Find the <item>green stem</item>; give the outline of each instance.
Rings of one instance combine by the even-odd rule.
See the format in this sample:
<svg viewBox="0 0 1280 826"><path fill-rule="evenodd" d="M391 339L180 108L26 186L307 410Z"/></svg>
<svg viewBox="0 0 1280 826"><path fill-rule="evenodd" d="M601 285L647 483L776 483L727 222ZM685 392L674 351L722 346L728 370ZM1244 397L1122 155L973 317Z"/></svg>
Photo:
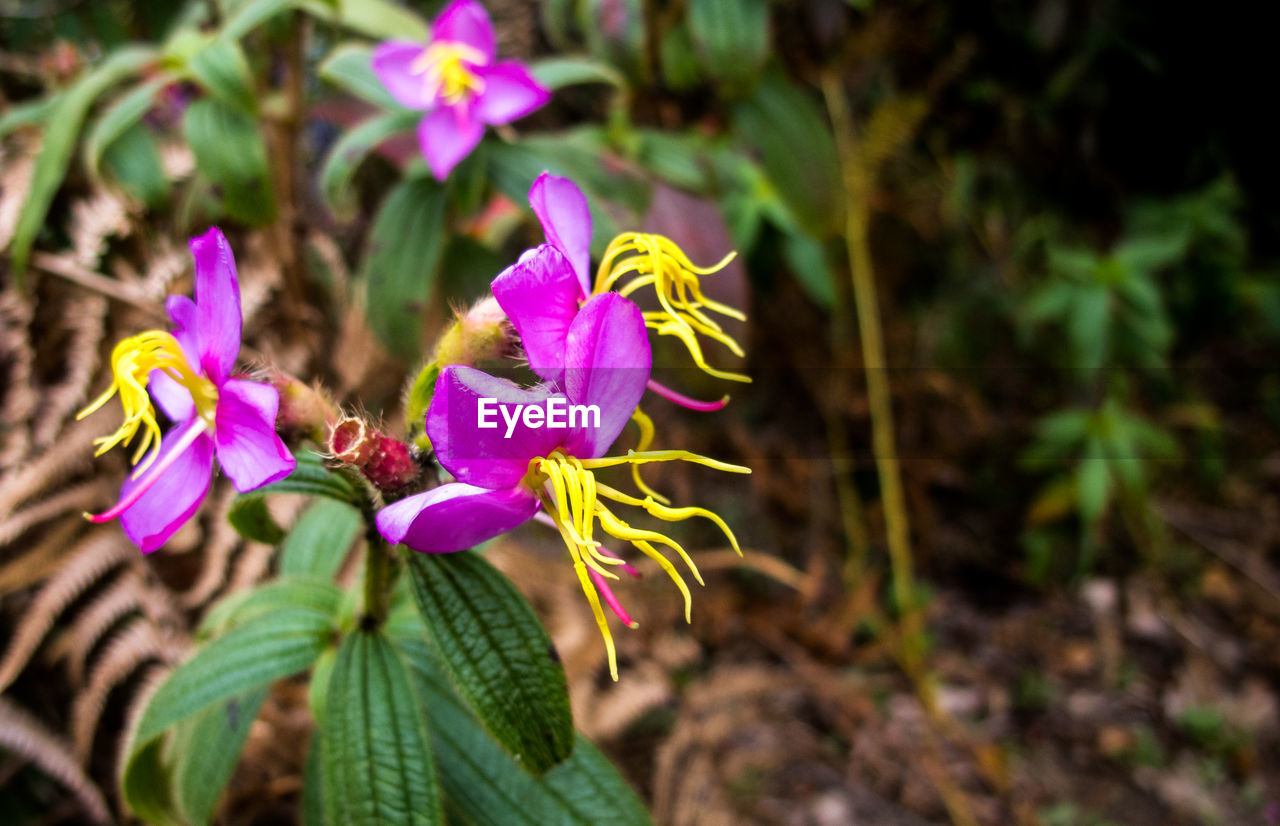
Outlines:
<svg viewBox="0 0 1280 826"><path fill-rule="evenodd" d="M859 160L852 120L839 79L832 72L823 77L823 89L834 130L845 192L846 248L850 269L862 349L872 423L872 445L879 477L892 573L894 596L907 633L904 638L904 654L910 664L916 661L919 642L915 633L919 619L915 610L913 569L908 518L895 444L890 385L886 366L869 238L869 205L875 170L866 168Z"/></svg>
<svg viewBox="0 0 1280 826"><path fill-rule="evenodd" d="M380 534L376 525L377 502L369 485L355 468L343 467L334 471L344 476L361 495L358 506L365 524L366 551L362 627L370 629L380 626L389 615L392 592L401 569L400 562L393 549Z"/></svg>

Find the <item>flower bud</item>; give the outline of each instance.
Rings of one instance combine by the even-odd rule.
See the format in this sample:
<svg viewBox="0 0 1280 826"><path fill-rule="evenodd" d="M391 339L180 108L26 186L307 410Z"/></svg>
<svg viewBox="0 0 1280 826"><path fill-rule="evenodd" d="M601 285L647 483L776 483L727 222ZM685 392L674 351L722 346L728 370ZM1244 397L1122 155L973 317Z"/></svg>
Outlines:
<svg viewBox="0 0 1280 826"><path fill-rule="evenodd" d="M330 432L329 449L333 458L341 463L358 468L366 479L377 488L385 492L398 491L412 484L421 473L409 445L385 435L364 420L356 417L347 417L335 423Z"/></svg>

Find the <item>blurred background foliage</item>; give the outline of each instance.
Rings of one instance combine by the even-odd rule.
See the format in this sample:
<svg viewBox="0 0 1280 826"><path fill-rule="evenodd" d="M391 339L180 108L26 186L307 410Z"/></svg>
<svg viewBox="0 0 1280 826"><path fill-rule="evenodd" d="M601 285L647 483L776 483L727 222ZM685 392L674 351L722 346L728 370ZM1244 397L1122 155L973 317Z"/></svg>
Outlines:
<svg viewBox="0 0 1280 826"><path fill-rule="evenodd" d="M514 128L497 130L444 183L432 180L407 133L417 118L392 102L367 70L369 47L381 38L418 36L439 4L310 0L222 0L215 2L0 0L0 129L10 165L25 156L33 167L5 227L6 281L39 293L51 267L31 265L33 252L70 246L73 196L102 185L124 193L142 229L133 238L189 236L210 223L261 230L283 276L281 324L310 341L355 305L388 355L377 371L348 382L372 411L394 409L400 378L419 361L449 309L482 295L493 275L539 238L525 208L527 186L543 168L574 178L592 200L596 257L619 228L662 227L704 264L735 248L742 262L752 385L729 406L730 427L687 424L718 455L753 465L758 508L727 508L755 546L812 569L814 555L844 575L826 588L828 608L893 568L892 515L874 459L863 368L884 373L898 417L894 433L916 570L936 589L957 589L990 607L1067 591L1098 577L1146 576L1177 593L1195 592L1214 555L1170 527L1170 512L1204 507L1253 512L1276 481L1280 401L1280 169L1275 132L1262 121L1266 29L1227 12L1176 14L1164 5L1100 0L958 4L905 0L559 0L490 2L503 55L530 61L555 101ZM836 627L838 653L933 598L922 587ZM1211 713L1189 711L1161 732L1232 753L1239 745ZM875 281L885 363L868 359L856 285L859 266ZM1068 805L1048 811L1044 823L1097 822ZM308 363L322 379L342 374L321 345ZM1027 708L1051 702L1029 689Z"/></svg>

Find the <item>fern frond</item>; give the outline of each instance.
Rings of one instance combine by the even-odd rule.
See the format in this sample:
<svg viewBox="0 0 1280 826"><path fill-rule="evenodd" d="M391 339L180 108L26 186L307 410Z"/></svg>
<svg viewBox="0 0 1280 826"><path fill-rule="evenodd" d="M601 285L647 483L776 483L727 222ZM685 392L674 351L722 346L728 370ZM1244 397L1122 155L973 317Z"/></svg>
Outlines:
<svg viewBox="0 0 1280 826"><path fill-rule="evenodd" d="M196 608L204 605L225 583L233 552L242 540L225 519L214 519L199 553L201 571L191 587L178 595L179 604L185 608ZM226 514L235 493L231 486L224 486L216 492L212 507L213 513Z"/></svg>
<svg viewBox="0 0 1280 826"><path fill-rule="evenodd" d="M111 500L113 486L102 480L92 480L68 488L50 497L18 511L4 521L0 521L0 546L8 545L31 529L60 516L75 515L101 508ZM0 583L7 582L5 571L14 563L8 563L0 572ZM1 591L22 586L0 584Z"/></svg>
<svg viewBox="0 0 1280 826"><path fill-rule="evenodd" d="M132 229L127 201L111 190L99 187L89 196L73 202L71 220L69 224L75 261L85 268L96 268L105 252L107 239L116 236L123 237L128 235Z"/></svg>
<svg viewBox="0 0 1280 826"><path fill-rule="evenodd" d="M44 390L40 414L32 429L32 440L36 449L42 448L56 439L68 419L78 410L90 396L89 391L100 361L101 346L105 331L105 316L108 306L106 298L97 294L88 294L67 302L62 316L69 334L63 361L66 369L62 380Z"/></svg>
<svg viewBox="0 0 1280 826"><path fill-rule="evenodd" d="M120 619L135 611L141 613L141 604L144 591L143 579L136 570L126 570L76 616L71 626L51 647L50 654L55 660L66 656L73 686L82 686L85 665L91 649L111 628Z"/></svg>
<svg viewBox="0 0 1280 826"><path fill-rule="evenodd" d="M44 493L63 481L75 471L85 469L91 465L94 438L111 429L111 418L119 414L104 407L93 415L67 428L60 438L30 462L0 477L0 519L6 519L17 506Z"/></svg>
<svg viewBox="0 0 1280 826"><path fill-rule="evenodd" d="M109 569L136 557L137 552L119 531L116 525L90 531L67 555L59 571L41 589L12 634L4 658L0 663L0 691L5 690L23 669L61 612L78 596Z"/></svg>
<svg viewBox="0 0 1280 826"><path fill-rule="evenodd" d="M90 671L86 687L76 695L72 708L72 736L76 754L82 763L88 761L95 731L110 692L147 662L153 660L168 664L176 662L186 650L185 640L165 634L148 621L139 620L130 623L108 643L106 649Z"/></svg>
<svg viewBox="0 0 1280 826"><path fill-rule="evenodd" d="M0 352L8 354L5 381L4 403L0 411L0 467L13 467L28 455L30 442L28 425L39 402L38 395L31 386L35 354L29 335L33 309L32 303L17 294L11 286L0 294Z"/></svg>
<svg viewBox="0 0 1280 826"><path fill-rule="evenodd" d="M0 696L0 744L10 751L33 762L51 777L55 778L72 792L86 813L94 822L105 823L111 820L103 795L82 770L66 744L21 708Z"/></svg>

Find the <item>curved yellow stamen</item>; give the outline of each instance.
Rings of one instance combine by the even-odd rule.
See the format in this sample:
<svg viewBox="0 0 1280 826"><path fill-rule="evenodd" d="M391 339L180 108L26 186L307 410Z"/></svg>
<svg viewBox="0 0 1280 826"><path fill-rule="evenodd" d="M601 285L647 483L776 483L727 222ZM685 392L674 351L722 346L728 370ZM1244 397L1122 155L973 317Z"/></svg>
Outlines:
<svg viewBox="0 0 1280 826"><path fill-rule="evenodd" d="M465 43L445 41L429 44L410 65L409 72L423 76L423 82L429 94L434 94L441 98L446 105L454 105L472 96L483 93L486 85L484 79L475 73L471 67L485 63L485 55L477 49Z"/></svg>
<svg viewBox="0 0 1280 826"><path fill-rule="evenodd" d="M701 292L700 277L720 271L737 255L732 252L714 266L702 268L694 265L676 243L661 235L630 232L617 236L607 248L598 270L593 292L601 295L627 276L635 276L617 291L626 297L643 288L652 286L662 310L644 313L646 325L661 335L673 335L684 343L697 366L711 375L732 381L751 382L749 375L714 369L707 363L697 339L700 334L721 343L737 356L743 356L743 349L703 309L742 321L746 316L739 310L708 298Z"/></svg>
<svg viewBox="0 0 1280 826"><path fill-rule="evenodd" d="M147 388L152 370L162 370L189 391L198 414L208 426L213 426L218 397L217 387L193 369L175 338L167 332L152 330L124 339L113 349L111 360L113 380L109 388L77 414L77 420L85 418L106 404L114 395L119 394L124 417L118 430L93 441L97 448L95 455L100 455L118 444L129 445L141 428L143 435L132 456L132 462L138 466L136 473L141 474L155 459L160 449L160 430Z"/></svg>
<svg viewBox="0 0 1280 826"><path fill-rule="evenodd" d="M597 583L617 611L616 599L603 580L592 581L593 574L616 580L618 576L606 568L627 565L622 559L606 552L594 536L596 521L607 535L628 543L653 560L672 579L684 599L686 621L691 621L692 597L687 584L671 561L655 545L667 546L679 556L700 586L705 584L697 566L679 542L660 532L633 527L613 513L604 500L635 506L666 522L682 521L697 516L709 519L722 529L737 552L741 553L737 541L723 519L713 512L699 507L672 507L646 486L639 485L646 494L644 500L621 492L596 480L593 468L629 464L634 467L650 461L686 460L727 471L749 473L750 469L682 451L629 451L626 456L582 460L557 450L547 456L531 459L525 483L541 499L544 509L561 534L572 559L579 581L590 603L608 650L611 676L617 680L616 652L601 604ZM643 447L653 441L652 421L637 411Z"/></svg>
<svg viewBox="0 0 1280 826"><path fill-rule="evenodd" d="M655 435L655 428L650 417L637 407L632 415L632 419L637 425L640 432L636 452L645 452L652 443ZM647 495L665 504L670 504L670 500L647 485L641 477L639 465L634 463L631 467L633 481L637 488Z"/></svg>

